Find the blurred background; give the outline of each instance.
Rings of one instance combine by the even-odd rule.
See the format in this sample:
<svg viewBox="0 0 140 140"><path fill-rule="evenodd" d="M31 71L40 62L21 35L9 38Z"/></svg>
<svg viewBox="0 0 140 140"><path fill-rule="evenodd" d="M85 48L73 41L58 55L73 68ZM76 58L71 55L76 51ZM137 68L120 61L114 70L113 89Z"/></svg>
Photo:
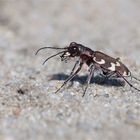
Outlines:
<svg viewBox="0 0 140 140"><path fill-rule="evenodd" d="M116 58L120 57L125 64L138 76L140 73L140 57L140 1L138 0L68 0L0 0L0 62L1 66L0 73L0 100L1 104L0 111L0 120L1 124L0 133L0 138L8 140L21 139L33 139L37 138L42 139L50 138L55 139L59 138L64 139L93 139L93 137L96 139L140 139L139 127L140 127L139 101L136 95L131 102L125 100L125 98L117 100L112 106L112 110L111 114L105 112L104 105L112 101L107 100L94 102L92 99L88 99L89 103L89 111L94 105L95 109L86 119L81 118L81 114L86 115L88 109L82 110L80 102L85 99L81 99L81 94L78 95L74 101L69 102L70 108L71 108L68 113L70 114L77 108L78 112L75 112L74 116L64 116L62 115L65 110L61 105L66 102L69 96L63 99L58 99L58 97L48 97L46 91L52 93L48 90L54 88L54 86L58 87L55 81L48 82L47 77L51 74L62 72L67 74L71 71L72 63L66 64L56 61L59 58L57 57L50 61L48 65L42 67L41 64L45 58L54 52L50 50L41 52L38 56L34 56L36 50L44 46L57 46L61 47L68 46L70 42L75 41L91 48L94 50L99 50ZM132 126L126 125L123 117L128 113L127 107L131 106L130 112L135 115L131 118L136 118L136 122ZM117 107L118 101L124 108L119 117L114 115L117 111L113 109ZM105 113L102 119L99 112L96 118L100 118L97 121L93 120L94 116L91 116L99 110ZM58 116L61 120L54 120L59 108L55 107L60 105L62 108L61 112ZM111 118L110 123L119 120L121 124L114 125L106 123ZM52 109L49 113L49 122L47 119L46 107L50 108L51 105ZM107 93L116 93L111 89L107 88ZM106 103L100 108L96 108L101 102ZM123 92L120 90L118 94L116 94L114 98L119 98L118 96ZM22 94L25 92L27 96L17 95L17 91ZM125 106L125 102L127 102L129 106ZM81 105L85 108L85 102ZM135 106L133 106L133 102L138 104ZM83 123L77 123L79 119ZM33 100L28 102L29 97ZM71 121L76 118L75 122ZM100 89L104 89L103 85ZM38 118L34 118L37 114ZM70 131L68 127L72 128ZM95 131L96 135L92 132ZM21 136L18 135L22 132ZM50 125L48 127L48 121ZM136 125L138 129L134 126ZM123 130L118 131L123 128ZM60 128L57 125L59 124Z"/></svg>
<svg viewBox="0 0 140 140"><path fill-rule="evenodd" d="M139 25L140 21L139 12L139 0L119 0L115 1L107 0L103 1L93 0L94 1L88 0L87 1L81 0L76 1L58 0L59 1L51 0L28 0L23 1L13 0L0 0L0 36L1 48L8 47L12 48L29 46L36 46L38 47L42 45L51 45L55 44L60 45L65 45L72 41L80 42L93 48L95 48L111 50L110 47L122 52L121 48L127 53L133 48L139 46L140 29Z"/></svg>

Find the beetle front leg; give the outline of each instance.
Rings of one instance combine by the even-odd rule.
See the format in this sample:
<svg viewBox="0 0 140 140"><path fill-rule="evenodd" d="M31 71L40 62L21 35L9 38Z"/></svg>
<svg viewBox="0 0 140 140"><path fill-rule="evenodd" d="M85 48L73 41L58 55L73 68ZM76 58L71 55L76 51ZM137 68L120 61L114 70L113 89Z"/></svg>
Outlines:
<svg viewBox="0 0 140 140"><path fill-rule="evenodd" d="M56 93L62 89L67 83L68 82L74 78L78 73L80 71L82 67L83 63L80 63L80 65L76 71L74 72L76 73L71 74L65 81L62 85L55 93Z"/></svg>
<svg viewBox="0 0 140 140"><path fill-rule="evenodd" d="M71 75L72 75L76 67L80 62L80 59L75 62L77 63L75 63L73 68L70 74Z"/></svg>

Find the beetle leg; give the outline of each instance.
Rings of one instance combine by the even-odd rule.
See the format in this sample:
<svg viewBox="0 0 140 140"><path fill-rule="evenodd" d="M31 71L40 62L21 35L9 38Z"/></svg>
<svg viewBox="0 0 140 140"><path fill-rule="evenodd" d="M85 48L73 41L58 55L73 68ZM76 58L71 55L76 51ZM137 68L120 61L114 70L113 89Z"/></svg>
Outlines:
<svg viewBox="0 0 140 140"><path fill-rule="evenodd" d="M72 75L77 65L79 64L80 60L80 59L75 62L77 63L75 63L73 68L70 74L71 75Z"/></svg>
<svg viewBox="0 0 140 140"><path fill-rule="evenodd" d="M84 92L82 96L83 98L85 94L90 83L91 79L94 74L95 68L97 66L92 65L89 70L90 72L88 76L85 89L84 88Z"/></svg>
<svg viewBox="0 0 140 140"><path fill-rule="evenodd" d="M68 82L74 78L78 73L81 69L83 64L84 63L80 63L80 65L76 71L68 77L62 85L55 93L56 93L62 89L67 83Z"/></svg>
<svg viewBox="0 0 140 140"><path fill-rule="evenodd" d="M119 76L123 78L126 83L131 87L138 91L140 91L140 89L137 88L130 83L123 75L118 72L116 72Z"/></svg>

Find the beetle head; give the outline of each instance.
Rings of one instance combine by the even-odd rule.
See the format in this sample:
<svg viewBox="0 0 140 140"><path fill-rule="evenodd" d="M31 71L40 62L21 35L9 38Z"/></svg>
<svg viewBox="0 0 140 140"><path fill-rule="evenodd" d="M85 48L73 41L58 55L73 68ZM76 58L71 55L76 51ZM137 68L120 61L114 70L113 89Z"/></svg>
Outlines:
<svg viewBox="0 0 140 140"><path fill-rule="evenodd" d="M76 57L80 55L82 51L82 47L84 47L80 44L75 43L77 42L71 42L69 46L67 47L62 48L54 47L43 47L37 50L36 55L42 50L45 49L51 49L60 50L64 50L62 51L61 51L47 58L43 63L44 64L50 59L53 57L57 56L58 55L63 54L59 57L61 57L61 61L64 61L65 59L65 61L72 57Z"/></svg>
<svg viewBox="0 0 140 140"><path fill-rule="evenodd" d="M81 54L82 48L81 44L77 44L76 42L71 42L69 46L67 48L66 52L63 53L60 57L61 57L61 61L69 59L71 57L77 57Z"/></svg>

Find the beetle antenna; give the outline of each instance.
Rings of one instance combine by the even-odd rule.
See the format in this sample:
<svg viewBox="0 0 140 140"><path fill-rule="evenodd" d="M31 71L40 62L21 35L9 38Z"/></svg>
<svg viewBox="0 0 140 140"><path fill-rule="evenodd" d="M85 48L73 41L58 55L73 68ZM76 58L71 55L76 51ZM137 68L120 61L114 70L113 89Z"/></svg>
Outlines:
<svg viewBox="0 0 140 140"><path fill-rule="evenodd" d="M67 49L67 47L63 48L53 47L43 47L39 49L38 49L35 54L36 56L39 52L40 51L44 49Z"/></svg>
<svg viewBox="0 0 140 140"><path fill-rule="evenodd" d="M43 63L43 65L50 59L53 57L54 57L62 53L67 52L65 51L61 51L63 52L59 52L47 58Z"/></svg>

